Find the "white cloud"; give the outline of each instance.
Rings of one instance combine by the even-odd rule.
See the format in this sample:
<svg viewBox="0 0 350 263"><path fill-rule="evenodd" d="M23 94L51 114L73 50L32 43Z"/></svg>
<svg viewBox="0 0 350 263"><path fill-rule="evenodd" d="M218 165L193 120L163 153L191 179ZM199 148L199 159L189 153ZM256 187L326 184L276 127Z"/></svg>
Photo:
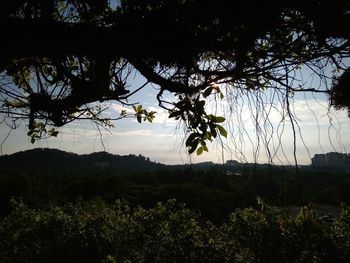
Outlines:
<svg viewBox="0 0 350 263"><path fill-rule="evenodd" d="M155 118L153 121L153 123L158 124L163 124L166 126L173 126L177 124L178 123L175 119L169 118L168 119L169 114L167 110L160 108L161 107L149 106L151 107L147 107L147 111L156 111Z"/></svg>
<svg viewBox="0 0 350 263"><path fill-rule="evenodd" d="M118 131L117 128L112 128L107 130L103 129L98 130L96 127L92 126L88 128L84 127L77 127L73 128L67 127L60 130L60 135L65 138L73 136L78 139L94 139L97 137L131 137L136 136L147 137L151 136L152 137L167 137L172 135L160 132L154 129L138 129Z"/></svg>
<svg viewBox="0 0 350 263"><path fill-rule="evenodd" d="M161 137L165 137L168 135L164 134L160 134L153 132L155 131L149 130L131 130L131 131L113 132L112 131L112 135L119 136L144 136Z"/></svg>
<svg viewBox="0 0 350 263"><path fill-rule="evenodd" d="M110 108L111 109L119 113L124 110L127 113L135 113L133 109L128 107L125 107L119 104L113 103L111 103Z"/></svg>

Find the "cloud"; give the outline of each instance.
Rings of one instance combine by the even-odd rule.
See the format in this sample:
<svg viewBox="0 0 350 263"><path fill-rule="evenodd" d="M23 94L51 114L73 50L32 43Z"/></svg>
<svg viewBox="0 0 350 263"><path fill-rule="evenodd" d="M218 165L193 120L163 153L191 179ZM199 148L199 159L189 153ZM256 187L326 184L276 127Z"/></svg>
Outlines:
<svg viewBox="0 0 350 263"><path fill-rule="evenodd" d="M92 126L88 128L84 127L66 128L60 129L60 135L64 137L70 136L74 136L75 138L88 139L94 139L97 137L116 137L114 136L121 137L168 137L173 135L160 132L154 129L137 129L129 130L117 131L113 128L109 130L102 129L98 130L95 126L95 128Z"/></svg>
<svg viewBox="0 0 350 263"><path fill-rule="evenodd" d="M115 111L119 113L123 110L127 112L128 113L135 113L133 109L131 108L125 107L119 104L113 103L111 103L110 108L111 109L114 111Z"/></svg>
<svg viewBox="0 0 350 263"><path fill-rule="evenodd" d="M169 137L173 135L169 134L156 132L155 130L151 130L141 129L140 130L136 130L122 131L121 132L115 131L112 132L111 135L116 136L122 136L131 137L135 136L152 137Z"/></svg>
<svg viewBox="0 0 350 263"><path fill-rule="evenodd" d="M346 111L338 111L328 107L328 103L326 102L322 103L318 101L314 100L315 101L298 100L293 105L296 117L299 118L302 123L306 125L317 125L317 123L320 125L330 125L330 123L337 124L343 123L348 125L349 119Z"/></svg>

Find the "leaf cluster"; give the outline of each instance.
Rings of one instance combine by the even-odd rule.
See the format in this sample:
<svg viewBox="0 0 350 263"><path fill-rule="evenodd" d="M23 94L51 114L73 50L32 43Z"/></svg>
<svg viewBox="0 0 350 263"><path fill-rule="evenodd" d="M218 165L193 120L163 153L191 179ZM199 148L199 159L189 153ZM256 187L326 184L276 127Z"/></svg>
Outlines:
<svg viewBox="0 0 350 263"><path fill-rule="evenodd" d="M136 118L139 123L141 123L143 119L144 122L147 121L151 123L152 123L155 117L156 112L155 111L151 111L149 112L145 109L142 108L142 105L138 105L138 106L133 105L133 110L134 108Z"/></svg>

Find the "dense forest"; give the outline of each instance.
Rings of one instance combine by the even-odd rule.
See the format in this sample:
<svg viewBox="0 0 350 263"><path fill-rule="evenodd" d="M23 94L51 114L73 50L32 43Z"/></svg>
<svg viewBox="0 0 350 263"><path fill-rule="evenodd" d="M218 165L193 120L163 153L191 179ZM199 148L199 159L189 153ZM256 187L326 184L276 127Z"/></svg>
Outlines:
<svg viewBox="0 0 350 263"><path fill-rule="evenodd" d="M0 256L4 262L169 262L170 257L175 262L311 262L347 262L350 258L350 212L345 205L350 203L349 174L333 173L316 173L309 167L301 167L298 181L293 167L248 164L244 165L229 166L207 163L188 165L168 166L153 162L142 156L121 156L99 153L88 155L77 155L49 149L39 149L0 157L0 207L1 211L0 226ZM336 220L330 223L322 221L319 216L322 209L334 213ZM303 206L299 211L301 195Z"/></svg>
<svg viewBox="0 0 350 263"><path fill-rule="evenodd" d="M310 203L337 206L350 203L350 174L340 173L315 172L308 166L300 169L300 175L296 176L294 167L284 166L241 164L234 166L228 166L210 163L187 165L168 166L153 162L141 155L119 156L101 152L88 155L79 155L51 149L38 149L0 157L0 197L1 217L6 216L11 210L11 199L21 200L31 208L47 208L53 205L61 205L78 201L85 201L98 200L108 203L112 203L116 200L121 200L132 207L141 206L145 208L151 208L160 201L165 202L169 199L174 199L201 213L203 217L219 224L223 223L235 208L243 208L256 205L256 196L261 197L267 203L280 207L297 206Z"/></svg>

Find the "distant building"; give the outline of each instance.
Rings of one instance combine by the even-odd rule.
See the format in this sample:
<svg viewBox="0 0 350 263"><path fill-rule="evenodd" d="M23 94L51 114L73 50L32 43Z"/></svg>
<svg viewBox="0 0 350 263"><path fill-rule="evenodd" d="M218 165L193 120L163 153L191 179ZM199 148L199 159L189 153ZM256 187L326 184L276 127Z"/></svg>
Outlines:
<svg viewBox="0 0 350 263"><path fill-rule="evenodd" d="M335 168L340 169L343 171L348 172L350 171L350 154L341 153L335 152L328 152L330 153L322 154L315 154L311 161L312 161L312 166L317 167L331 167Z"/></svg>

